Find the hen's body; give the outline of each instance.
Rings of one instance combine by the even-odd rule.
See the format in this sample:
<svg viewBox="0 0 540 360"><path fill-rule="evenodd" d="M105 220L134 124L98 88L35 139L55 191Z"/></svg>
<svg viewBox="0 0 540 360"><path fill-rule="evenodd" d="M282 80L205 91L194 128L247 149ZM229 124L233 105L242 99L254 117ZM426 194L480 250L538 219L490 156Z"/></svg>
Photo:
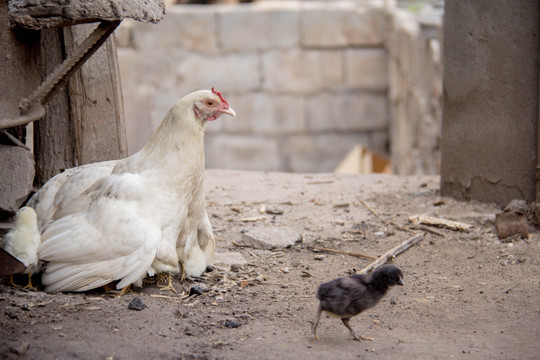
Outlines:
<svg viewBox="0 0 540 360"><path fill-rule="evenodd" d="M322 310L323 311L334 317L340 318L355 340L361 340L370 339L356 335L348 323L350 318L376 305L385 295L389 287L398 284L403 286L402 273L397 267L391 265L387 265L378 269L372 274L357 274L332 280L320 285L317 292L317 297L320 301L316 319L313 325L313 334L318 340L317 328Z"/></svg>
<svg viewBox="0 0 540 360"><path fill-rule="evenodd" d="M194 240L206 256L202 258L196 253L199 276L213 258L214 241L206 210L203 184L204 162L203 136L207 120L214 120L223 113L235 114L218 92L198 91L183 98L168 112L159 128L144 148L128 158L87 165L65 171L50 180L28 203L37 213L41 242L37 252L39 259L47 264L41 280L48 292L65 291L85 291L118 280L117 289L133 284L140 285L146 274L164 273L179 274L181 265L189 262Z"/></svg>

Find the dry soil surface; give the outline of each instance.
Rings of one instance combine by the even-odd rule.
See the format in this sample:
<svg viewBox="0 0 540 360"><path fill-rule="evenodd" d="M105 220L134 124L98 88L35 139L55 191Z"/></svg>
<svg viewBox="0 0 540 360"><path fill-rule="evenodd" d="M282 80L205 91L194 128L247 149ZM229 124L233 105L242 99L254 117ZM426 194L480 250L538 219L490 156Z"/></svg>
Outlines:
<svg viewBox="0 0 540 360"><path fill-rule="evenodd" d="M100 290L85 293L51 294L14 288L6 284L0 286L0 353L2 358L39 359L448 359L538 359L540 355L540 272L539 234L532 229L530 239L500 242L494 227L495 214L502 210L494 205L455 202L438 196L439 177L401 177L372 175L294 174L208 170L206 180L208 209L218 241L218 252L229 258L240 253L248 262L243 265L217 264L200 279L184 281L174 278L175 292L161 288L165 283L150 279L144 286L121 297L114 297ZM464 222L475 226L468 232L439 229L443 237L428 232L423 241L398 256L393 262L405 273L405 287L393 287L377 306L352 319L351 324L357 333L372 337L374 341L354 342L338 319L323 317L319 329L320 341L312 338L310 328L317 306L315 292L319 283L363 269L372 261L338 253L313 252L313 246L378 256L422 230L410 229L410 215L427 215ZM264 250L238 246L245 235L262 231L294 237L295 244L289 247ZM282 207L283 214L261 214L261 205ZM140 311L127 307L137 297L147 306Z"/></svg>

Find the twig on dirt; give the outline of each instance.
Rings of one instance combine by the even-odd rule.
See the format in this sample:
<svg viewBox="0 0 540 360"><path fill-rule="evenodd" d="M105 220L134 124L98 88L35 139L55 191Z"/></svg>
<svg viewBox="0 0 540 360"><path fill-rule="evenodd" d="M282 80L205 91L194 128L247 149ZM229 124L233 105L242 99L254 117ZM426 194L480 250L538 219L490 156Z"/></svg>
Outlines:
<svg viewBox="0 0 540 360"><path fill-rule="evenodd" d="M215 240L225 242L229 242L229 240L227 240L227 239L220 236L214 233L214 236Z"/></svg>
<svg viewBox="0 0 540 360"><path fill-rule="evenodd" d="M241 244L232 240L229 241L229 242L236 247L250 247L247 245Z"/></svg>
<svg viewBox="0 0 540 360"><path fill-rule="evenodd" d="M420 230L434 234L442 237L446 237L446 235L442 232L438 230L434 229L424 225L418 224L414 224L409 227L411 229L413 229Z"/></svg>
<svg viewBox="0 0 540 360"><path fill-rule="evenodd" d="M356 199L364 206L374 215L377 217L380 217L378 213L373 209L363 200L357 196Z"/></svg>
<svg viewBox="0 0 540 360"><path fill-rule="evenodd" d="M391 226L390 225L394 227L398 230L414 234L414 232L409 229L398 224L393 221L389 221L382 219L383 223L387 226ZM356 199L364 206L374 215L378 218L380 218L380 215L371 207L363 200L359 197L357 195Z"/></svg>
<svg viewBox="0 0 540 360"><path fill-rule="evenodd" d="M381 266L391 259L396 257L400 254L407 250L414 245L421 241L425 237L425 233L421 233L416 235L409 239L403 242L397 246L391 249L381 256L376 260L357 273L364 274L377 268Z"/></svg>
<svg viewBox="0 0 540 360"><path fill-rule="evenodd" d="M412 229L400 225L392 221L388 221L390 222L383 222L387 225L390 225L395 227L396 229L400 231L407 232L410 234L415 234L415 232L411 230Z"/></svg>
<svg viewBox="0 0 540 360"><path fill-rule="evenodd" d="M310 249L314 249L320 251L335 253L353 256L355 257L371 259L371 260L375 260L378 258L360 253L345 251L334 249L324 247L314 246L310 246L308 248Z"/></svg>
<svg viewBox="0 0 540 360"><path fill-rule="evenodd" d="M154 294L150 294L151 297L157 298L161 298L169 300L176 303L181 303L188 298L189 298L189 295L185 295L178 297L174 297L163 295Z"/></svg>
<svg viewBox="0 0 540 360"><path fill-rule="evenodd" d="M473 226L468 224L444 219L425 216L414 215L409 217L409 221L414 224L414 223L418 223L431 226L444 227L452 230L459 231L463 231L468 232Z"/></svg>
<svg viewBox="0 0 540 360"><path fill-rule="evenodd" d="M311 185L329 184L334 183L334 181L335 180L322 180L318 181L312 181L306 182L306 184Z"/></svg>
<svg viewBox="0 0 540 360"><path fill-rule="evenodd" d="M239 219L236 221L245 222L253 222L264 221L268 219L268 217L264 216L257 216L253 217L248 217Z"/></svg>

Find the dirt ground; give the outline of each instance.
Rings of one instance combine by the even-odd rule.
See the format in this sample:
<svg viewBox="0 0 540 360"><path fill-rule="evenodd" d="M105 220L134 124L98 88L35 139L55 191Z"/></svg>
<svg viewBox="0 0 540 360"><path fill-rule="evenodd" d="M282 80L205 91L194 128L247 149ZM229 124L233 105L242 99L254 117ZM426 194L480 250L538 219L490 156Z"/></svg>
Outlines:
<svg viewBox="0 0 540 360"><path fill-rule="evenodd" d="M122 297L113 297L101 290L86 293L54 294L17 289L5 284L0 286L0 353L2 358L17 359L351 359L538 359L540 352L540 235L532 229L530 239L504 243L497 238L494 224L495 214L502 210L494 205L456 202L438 195L439 177L400 177L377 175L294 174L208 170L206 181L208 209L218 241L218 253L240 253L248 262L243 266L218 264L201 278L194 281L173 280L177 293L159 288L164 284L151 281ZM406 286L393 288L377 306L352 319L351 324L357 333L372 337L373 341L358 342L351 339L338 319L323 317L319 329L320 341L312 339L310 328L317 306L315 292L319 283L363 269L371 260L336 253L314 252L310 247L317 246L378 256L422 230L411 230L408 218L412 215L429 215L464 222L474 226L470 232L440 229L445 238L428 232L423 241L398 256L393 262L404 271ZM298 243L286 249L262 250L236 246L244 234L256 229L275 230L297 234ZM272 215L258 212L261 205L282 207L284 214ZM127 306L137 297L147 306L142 311L132 310ZM378 216L360 202L365 202Z"/></svg>

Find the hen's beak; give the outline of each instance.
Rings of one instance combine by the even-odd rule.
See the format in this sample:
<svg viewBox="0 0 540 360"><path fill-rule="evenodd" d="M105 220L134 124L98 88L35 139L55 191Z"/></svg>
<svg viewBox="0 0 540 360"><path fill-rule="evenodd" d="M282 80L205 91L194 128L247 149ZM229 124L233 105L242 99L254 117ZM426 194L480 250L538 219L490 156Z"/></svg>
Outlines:
<svg viewBox="0 0 540 360"><path fill-rule="evenodd" d="M227 114L233 117L237 116L236 115L235 111L232 108L228 107L227 109L223 109L219 111L225 114Z"/></svg>
<svg viewBox="0 0 540 360"><path fill-rule="evenodd" d="M399 277L399 282L397 283L401 286L405 285L404 284L404 281L402 277Z"/></svg>

